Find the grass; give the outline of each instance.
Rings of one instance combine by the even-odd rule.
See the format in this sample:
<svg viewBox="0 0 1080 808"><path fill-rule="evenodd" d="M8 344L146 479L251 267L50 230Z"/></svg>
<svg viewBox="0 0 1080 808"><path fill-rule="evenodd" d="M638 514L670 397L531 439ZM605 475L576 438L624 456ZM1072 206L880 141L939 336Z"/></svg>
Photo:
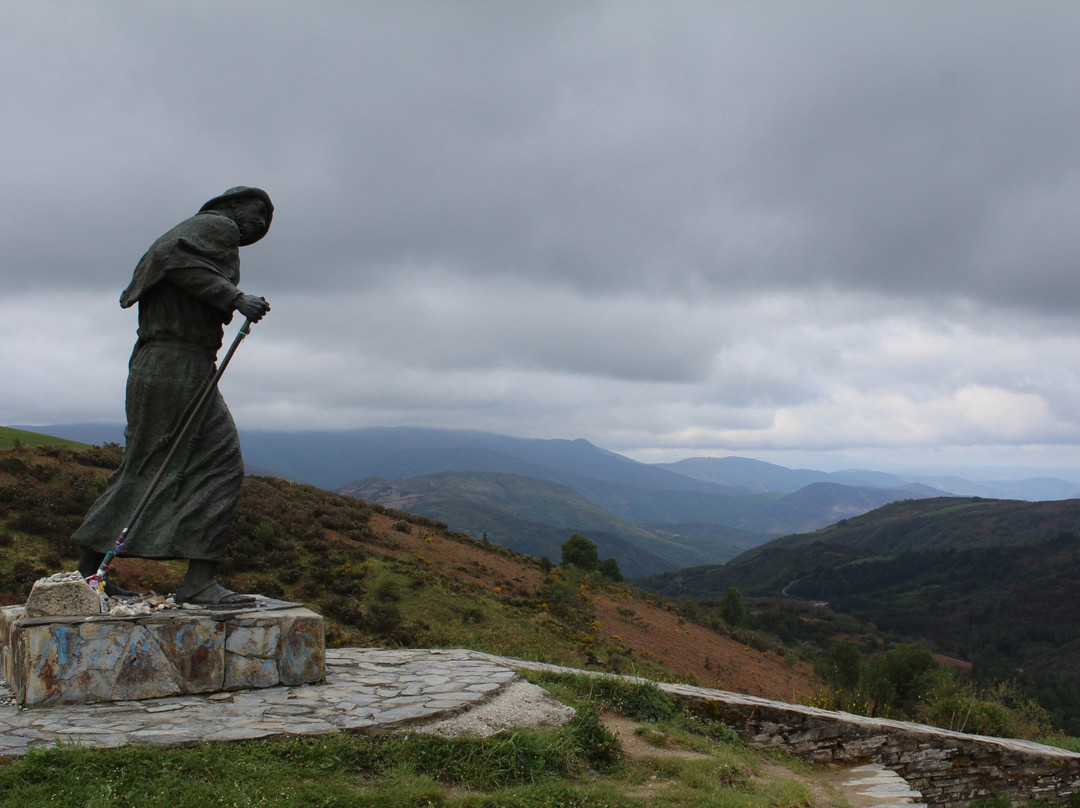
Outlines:
<svg viewBox="0 0 1080 808"><path fill-rule="evenodd" d="M608 676L594 676L578 673L563 673L523 670L521 674L529 680L546 688L559 700L576 707L586 704L601 711L610 710L631 719L655 724L673 719L678 712L675 700L651 682L640 682Z"/></svg>
<svg viewBox="0 0 1080 808"><path fill-rule="evenodd" d="M190 808L269 806L284 808L330 808L334 806L450 806L465 808L630 808L692 806L720 808L797 808L814 804L802 775L761 778L756 775L767 757L732 740L731 730L691 714L653 686L589 677L544 675L545 685L578 707L578 717L559 730L506 732L489 738L447 740L417 733L370 735L349 734L180 748L140 747L98 751L72 746L31 751L24 759L0 761L0 806L93 805L100 808ZM693 757L647 756L628 759L616 739L600 723L597 712L617 708L632 715L663 715L663 721L644 724L695 749Z"/></svg>
<svg viewBox="0 0 1080 808"><path fill-rule="evenodd" d="M360 564L354 564L349 572L357 583L352 594L307 599L317 610L338 622L327 636L331 644L339 647L378 644L433 648L468 648L489 653L575 667L589 667L674 680L680 679L679 674L644 657L636 656L596 635L584 621L562 619L535 607L533 603L512 604L500 599L489 589L465 584L438 574L422 557L407 561L369 556ZM371 636L372 628L379 630L378 636Z"/></svg>
<svg viewBox="0 0 1080 808"><path fill-rule="evenodd" d="M43 434L0 426L0 449L7 449L19 447L59 446L77 449L88 449L91 445Z"/></svg>
<svg viewBox="0 0 1080 808"><path fill-rule="evenodd" d="M1073 752L1080 753L1080 738L1074 737L1062 737L1051 736L1047 737L1040 737L1035 739L1038 743L1059 748Z"/></svg>

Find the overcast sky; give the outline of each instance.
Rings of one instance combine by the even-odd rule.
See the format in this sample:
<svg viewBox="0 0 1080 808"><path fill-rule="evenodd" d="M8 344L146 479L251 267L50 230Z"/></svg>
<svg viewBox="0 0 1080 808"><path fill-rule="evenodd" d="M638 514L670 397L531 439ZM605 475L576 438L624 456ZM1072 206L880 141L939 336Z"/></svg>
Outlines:
<svg viewBox="0 0 1080 808"><path fill-rule="evenodd" d="M1073 2L831 2L813 1L483 2L0 0L0 424L123 421L123 388L137 317L116 302L140 256L154 239L231 185L259 185L277 207L269 236L241 252L243 291L268 297L274 309L245 342L222 383L240 428L299 429L402 425L476 429L526 437L577 438L648 462L727 453L820 468L936 463L1080 468L1080 4Z"/></svg>

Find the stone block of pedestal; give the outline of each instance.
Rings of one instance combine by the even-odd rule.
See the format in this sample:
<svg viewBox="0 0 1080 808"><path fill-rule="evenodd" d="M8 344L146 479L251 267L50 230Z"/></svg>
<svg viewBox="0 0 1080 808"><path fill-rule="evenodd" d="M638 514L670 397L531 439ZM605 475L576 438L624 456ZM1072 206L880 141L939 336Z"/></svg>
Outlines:
<svg viewBox="0 0 1080 808"><path fill-rule="evenodd" d="M229 613L192 610L178 610L131 617L102 616L30 618L20 606L0 608L0 670L23 706L152 698L246 688L319 682L325 677L325 646L322 616L296 605L273 608L262 607Z"/></svg>

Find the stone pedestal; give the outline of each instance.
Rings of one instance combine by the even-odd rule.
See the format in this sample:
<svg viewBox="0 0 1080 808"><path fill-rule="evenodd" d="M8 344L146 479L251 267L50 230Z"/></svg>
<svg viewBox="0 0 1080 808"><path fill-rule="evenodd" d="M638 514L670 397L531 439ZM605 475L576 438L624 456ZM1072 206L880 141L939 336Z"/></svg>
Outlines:
<svg viewBox="0 0 1080 808"><path fill-rule="evenodd" d="M287 604L274 608L260 602L255 609L231 612L177 610L130 617L101 616L28 618L22 605L0 608L0 670L22 706L125 700L318 682L325 677L325 647L323 617L303 607Z"/></svg>

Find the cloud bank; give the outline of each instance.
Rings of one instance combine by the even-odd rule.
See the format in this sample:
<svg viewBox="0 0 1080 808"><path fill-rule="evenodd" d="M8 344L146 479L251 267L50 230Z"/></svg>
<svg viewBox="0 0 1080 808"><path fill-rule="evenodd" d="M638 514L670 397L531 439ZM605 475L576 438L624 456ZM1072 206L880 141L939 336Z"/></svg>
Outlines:
<svg viewBox="0 0 1080 808"><path fill-rule="evenodd" d="M833 458L816 464L960 462L1077 467L1077 328L1080 180L1073 135L1080 127L1079 7L1067 3L525 2L255 2L163 4L43 2L0 6L0 68L21 78L0 88L7 123L2 132L0 364L5 370L0 424L122 419L124 377L136 320L115 303L138 258L157 236L231 184L265 186L278 206L270 235L242 252L244 290L270 298L274 310L246 343L222 386L241 427L302 429L401 424L481 429L534 437L580 437L645 460L734 453L769 458Z"/></svg>

